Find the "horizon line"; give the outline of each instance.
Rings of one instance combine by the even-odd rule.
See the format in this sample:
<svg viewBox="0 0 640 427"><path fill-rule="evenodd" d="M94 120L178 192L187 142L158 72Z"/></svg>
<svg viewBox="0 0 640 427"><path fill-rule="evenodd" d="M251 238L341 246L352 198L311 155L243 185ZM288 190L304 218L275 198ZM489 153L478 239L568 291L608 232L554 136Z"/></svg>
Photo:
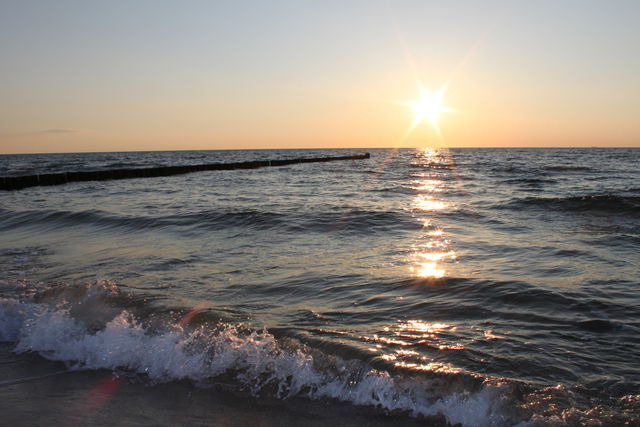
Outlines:
<svg viewBox="0 0 640 427"><path fill-rule="evenodd" d="M222 151L261 151L280 150L284 151L289 150L385 150L406 150L427 148L438 149L640 149L640 145L618 146L602 146L593 145L589 146L462 146L418 147L311 147L289 148L230 148L208 149L175 149L143 150L123 150L101 151L66 151L7 153L0 153L0 156L21 155L63 154L90 154L113 153L142 153L157 152Z"/></svg>

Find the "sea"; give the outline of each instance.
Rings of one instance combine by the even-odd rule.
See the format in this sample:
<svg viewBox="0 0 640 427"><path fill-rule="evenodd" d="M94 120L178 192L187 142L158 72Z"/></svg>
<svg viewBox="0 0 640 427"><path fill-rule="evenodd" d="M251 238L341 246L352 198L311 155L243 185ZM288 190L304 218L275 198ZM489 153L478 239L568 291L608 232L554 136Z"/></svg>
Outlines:
<svg viewBox="0 0 640 427"><path fill-rule="evenodd" d="M422 149L186 151L13 155L0 155L0 177L62 172L370 154L370 159L300 164L244 170L210 171L163 177L80 182L0 192L0 405L3 423L26 425L381 425L539 426L556 425L640 425L640 148L472 149Z"/></svg>

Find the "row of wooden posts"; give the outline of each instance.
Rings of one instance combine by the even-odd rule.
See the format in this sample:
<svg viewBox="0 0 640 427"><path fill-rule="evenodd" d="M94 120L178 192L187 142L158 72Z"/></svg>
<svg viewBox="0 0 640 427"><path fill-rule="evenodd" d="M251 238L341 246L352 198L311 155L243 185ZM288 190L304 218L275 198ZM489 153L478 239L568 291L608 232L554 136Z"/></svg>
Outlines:
<svg viewBox="0 0 640 427"><path fill-rule="evenodd" d="M98 181L137 178L145 178L177 175L203 171L212 171L242 169L253 169L265 167L273 167L304 163L311 163L352 160L370 159L370 153L360 155L333 157L325 157L269 160L228 163L220 163L193 165L119 169L38 174L24 176L6 177L0 177L0 190L17 190L34 186L46 186L66 184L71 182Z"/></svg>

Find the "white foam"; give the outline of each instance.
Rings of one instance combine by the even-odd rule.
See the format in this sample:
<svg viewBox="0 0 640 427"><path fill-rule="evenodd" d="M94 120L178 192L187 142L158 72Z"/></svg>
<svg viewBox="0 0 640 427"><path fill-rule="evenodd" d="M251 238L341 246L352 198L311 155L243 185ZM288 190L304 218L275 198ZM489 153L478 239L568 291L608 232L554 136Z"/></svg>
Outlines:
<svg viewBox="0 0 640 427"><path fill-rule="evenodd" d="M330 368L300 348L285 348L267 331L243 333L230 325L214 332L203 327L189 332L178 326L170 326L163 332L152 333L141 326L130 313L123 311L97 332L92 332L80 321L73 318L67 309L32 303L23 303L8 299L0 299L0 340L16 342L15 352L35 351L49 359L63 361L77 369L124 369L148 375L152 380L161 382L182 379L200 381L231 373L235 379L256 394L267 387L283 398L301 394L312 398L333 398L361 405L371 405L391 410L402 410L424 415L443 414L449 422L478 426L503 425L506 421L501 414L500 386L487 385L478 392L453 394L435 399L429 397L428 382L393 377L387 373L368 368L363 362L336 361Z"/></svg>

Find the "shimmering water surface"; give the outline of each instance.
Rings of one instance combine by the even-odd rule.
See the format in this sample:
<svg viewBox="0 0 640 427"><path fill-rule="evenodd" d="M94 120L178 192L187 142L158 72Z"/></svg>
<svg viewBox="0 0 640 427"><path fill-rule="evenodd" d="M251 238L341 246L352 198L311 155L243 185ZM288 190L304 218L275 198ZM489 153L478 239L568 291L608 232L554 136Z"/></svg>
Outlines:
<svg viewBox="0 0 640 427"><path fill-rule="evenodd" d="M371 150L371 159L248 170L203 172L171 177L78 183L0 193L0 339L11 343L15 352L31 352L66 363L70 369L115 369L156 383L187 379L203 386L222 383L258 397L332 399L425 417L436 416L462 425L581 424L596 421L611 425L640 421L640 149L472 149L406 150ZM355 150L268 150L0 156L0 176L67 171L346 155Z"/></svg>

